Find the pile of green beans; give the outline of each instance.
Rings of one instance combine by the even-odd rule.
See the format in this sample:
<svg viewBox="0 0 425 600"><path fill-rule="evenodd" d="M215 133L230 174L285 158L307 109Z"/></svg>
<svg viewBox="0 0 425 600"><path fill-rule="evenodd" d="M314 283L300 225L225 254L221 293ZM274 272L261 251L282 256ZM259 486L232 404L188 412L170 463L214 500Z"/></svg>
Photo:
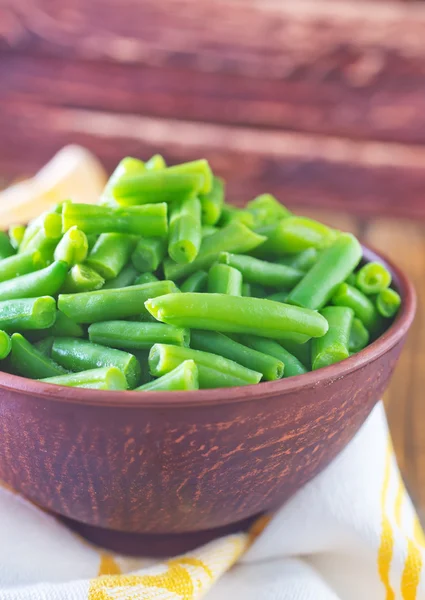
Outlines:
<svg viewBox="0 0 425 600"><path fill-rule="evenodd" d="M4 371L52 384L102 390L179 391L247 385L300 375L339 362L362 350L388 328L400 308L401 297L391 286L391 274L382 263L364 261L361 246L353 235L335 230L317 221L293 214L269 193L250 200L243 209L227 204L225 182L214 174L205 158L169 167L162 156L156 155L146 162L126 156L117 166L96 205L80 204L67 200L52 207L27 225L17 224L0 233L0 368Z"/></svg>

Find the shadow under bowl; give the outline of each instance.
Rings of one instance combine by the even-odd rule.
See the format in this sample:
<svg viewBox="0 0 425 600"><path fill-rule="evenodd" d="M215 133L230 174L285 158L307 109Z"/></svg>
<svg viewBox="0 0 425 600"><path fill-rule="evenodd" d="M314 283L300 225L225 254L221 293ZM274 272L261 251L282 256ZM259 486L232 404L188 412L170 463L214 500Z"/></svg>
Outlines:
<svg viewBox="0 0 425 600"><path fill-rule="evenodd" d="M41 507L73 521L75 528L98 543L129 553L142 553L146 542L151 554L172 554L247 524L250 518L280 505L328 465L355 435L386 388L415 313L415 294L411 283L395 265L368 249L364 249L365 259L383 261L392 273L395 286L402 296L402 306L396 319L382 336L361 352L340 363L301 376L244 387L183 392L110 392L55 386L0 372L0 479Z"/></svg>

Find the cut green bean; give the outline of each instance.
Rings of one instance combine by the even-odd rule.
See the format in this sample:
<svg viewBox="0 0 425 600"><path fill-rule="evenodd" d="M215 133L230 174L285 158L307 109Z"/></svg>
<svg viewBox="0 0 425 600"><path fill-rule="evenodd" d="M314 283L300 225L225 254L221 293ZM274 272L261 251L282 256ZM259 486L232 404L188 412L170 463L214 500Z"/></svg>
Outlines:
<svg viewBox="0 0 425 600"><path fill-rule="evenodd" d="M56 247L54 253L54 258L56 261L61 260L67 263L71 267L77 263L81 263L86 259L88 252L88 241L85 233L74 226L69 229L63 236Z"/></svg>
<svg viewBox="0 0 425 600"><path fill-rule="evenodd" d="M255 219L253 214L248 211L229 204L224 204L222 208L220 221L219 224L221 227L225 226L234 221L239 222L249 228L253 228L255 224Z"/></svg>
<svg viewBox="0 0 425 600"><path fill-rule="evenodd" d="M118 288L74 294L60 294L58 300L58 308L70 318L78 322L91 324L95 322L133 317L147 312L144 305L147 300L161 295L174 293L177 289L174 282L168 280L123 288Z"/></svg>
<svg viewBox="0 0 425 600"><path fill-rule="evenodd" d="M247 203L246 209L253 214L257 226L274 225L278 221L291 215L291 212L272 195L267 193L259 196Z"/></svg>
<svg viewBox="0 0 425 600"><path fill-rule="evenodd" d="M4 331L0 329L0 360L4 360L10 353L12 346L11 339L9 335Z"/></svg>
<svg viewBox="0 0 425 600"><path fill-rule="evenodd" d="M208 275L206 271L200 270L191 275L181 284L180 288L182 292L203 292L206 288L208 279Z"/></svg>
<svg viewBox="0 0 425 600"><path fill-rule="evenodd" d="M45 235L52 232L52 225L54 225L55 237L60 237L61 221L58 222L57 217L53 217L53 222L45 219L48 215L53 214L61 215L62 211L62 204L57 204L52 207L28 223L25 232L24 237L19 247L19 252L26 252L29 243L41 229Z"/></svg>
<svg viewBox="0 0 425 600"><path fill-rule="evenodd" d="M167 167L166 163L164 159L161 155L157 154L151 157L145 164L145 169L155 171L159 170L164 169Z"/></svg>
<svg viewBox="0 0 425 600"><path fill-rule="evenodd" d="M337 306L345 306L351 308L354 312L355 316L362 321L362 322L369 331L374 330L378 325L380 318L376 309L372 301L358 289L343 282L337 289L332 298L332 303Z"/></svg>
<svg viewBox="0 0 425 600"><path fill-rule="evenodd" d="M260 337L249 335L241 335L241 341L249 347L255 350L278 360L284 365L284 370L283 374L284 378L290 377L303 374L307 372L307 368L293 355L284 348L276 341Z"/></svg>
<svg viewBox="0 0 425 600"><path fill-rule="evenodd" d="M38 250L48 257L53 257L53 253L62 235L62 219L61 215L55 212L50 212L45 215L39 227L34 232L33 236L28 239L27 244L25 241L25 236L19 248L18 253Z"/></svg>
<svg viewBox="0 0 425 600"><path fill-rule="evenodd" d="M91 251L86 261L86 265L92 268L102 276L106 280L115 279L129 261L137 241L135 236L117 233L107 233L100 235L95 245Z"/></svg>
<svg viewBox="0 0 425 600"><path fill-rule="evenodd" d="M199 194L207 194L211 191L213 184L213 175L207 159L199 159L172 166L167 169L168 173L177 174L195 174L202 177L202 187L198 190Z"/></svg>
<svg viewBox="0 0 425 600"><path fill-rule="evenodd" d="M189 345L190 337L190 333L188 329L177 327L156 322L145 322L123 321L113 320L115 321L98 322L91 325L88 331L90 341L99 344L115 348L127 350L136 350L149 349L156 343L160 343L180 345Z"/></svg>
<svg viewBox="0 0 425 600"><path fill-rule="evenodd" d="M199 383L200 389L224 387L230 387L246 385L257 383L261 380L262 374L253 370L247 368L231 360L222 357L215 354L191 349L186 347L161 344L155 344L152 348L149 355L149 362L151 373L156 376L161 376L173 370L183 362L187 360L194 360L198 368Z"/></svg>
<svg viewBox="0 0 425 600"><path fill-rule="evenodd" d="M173 204L170 210L169 240L168 245L168 252L172 260L180 264L184 264L193 262L198 254L201 243L201 207L199 199L196 197L181 202L177 202Z"/></svg>
<svg viewBox="0 0 425 600"><path fill-rule="evenodd" d="M139 272L149 272L156 271L166 255L167 246L167 242L166 238L154 237L156 238L141 238L138 242L136 247L132 254L131 258L134 266L138 269Z"/></svg>
<svg viewBox="0 0 425 600"><path fill-rule="evenodd" d="M221 252L234 252L241 253L248 252L256 247L263 242L265 238L255 233L245 226L238 222L232 222L216 233L207 237L202 240L200 249L197 257L192 263L186 264L178 264L170 259L165 259L164 264L164 271L167 278L174 280L179 280L201 269L208 269L218 258Z"/></svg>
<svg viewBox="0 0 425 600"><path fill-rule="evenodd" d="M391 283L391 274L383 265L377 262L370 262L363 266L358 272L356 278L356 285L365 295L374 295L388 288Z"/></svg>
<svg viewBox="0 0 425 600"><path fill-rule="evenodd" d="M149 367L149 363L148 359L150 350L133 350L132 352L136 357L140 365L141 369L141 374L140 385L145 384L150 382L154 379L150 372Z"/></svg>
<svg viewBox="0 0 425 600"><path fill-rule="evenodd" d="M46 335L50 335L56 337L73 337L77 338L84 337L85 333L84 329L80 324L66 316L62 311L58 310L56 314L56 319L54 325L46 331Z"/></svg>
<svg viewBox="0 0 425 600"><path fill-rule="evenodd" d="M166 203L150 204L125 208L116 208L105 206L86 204L77 204L69 203L64 206L62 217L64 231L76 226L87 234L120 233L150 237L168 235L167 207Z"/></svg>
<svg viewBox="0 0 425 600"><path fill-rule="evenodd" d="M329 326L328 332L322 338L313 340L312 345L312 369L316 370L341 361L349 357L350 352L349 347L350 334L354 315L354 311L350 308L343 306L329 306L321 310L321 314L327 319Z"/></svg>
<svg viewBox="0 0 425 600"><path fill-rule="evenodd" d="M202 175L195 173L182 173L172 172L170 168L156 171L149 170L139 174L132 174L124 176L112 187L112 194L114 198L120 206L135 207L141 205L145 205L169 202L179 201L195 197L200 191L204 183L204 179Z"/></svg>
<svg viewBox="0 0 425 600"><path fill-rule="evenodd" d="M0 261L0 282L10 280L36 271L44 267L48 264L39 251L34 251L32 252L24 253L11 256Z"/></svg>
<svg viewBox="0 0 425 600"><path fill-rule="evenodd" d="M280 379L284 373L284 365L282 361L261 351L240 343L221 333L210 331L199 331L193 330L191 336L191 347L195 349L220 355L250 369L261 373L264 379L270 381Z"/></svg>
<svg viewBox="0 0 425 600"><path fill-rule="evenodd" d="M143 284L148 283L158 282L160 280L152 273L147 272L141 274L137 277L133 283L133 285L139 285Z"/></svg>
<svg viewBox="0 0 425 600"><path fill-rule="evenodd" d="M132 389L139 385L141 372L139 363L134 355L124 351L106 347L89 341L63 337L55 339L52 348L52 359L65 368L70 371L79 372L97 368L114 366L120 369L126 377L129 389Z"/></svg>
<svg viewBox="0 0 425 600"><path fill-rule="evenodd" d="M109 289L127 287L132 285L136 283L136 279L139 275L139 271L134 267L132 263L128 263L120 272L117 276L107 281L103 287L103 289Z"/></svg>
<svg viewBox="0 0 425 600"><path fill-rule="evenodd" d="M328 331L328 325L326 319L314 311L263 299L216 294L183 293L177 294L172 293L165 296L150 299L145 304L150 313L158 320L173 325L184 327L234 333L248 333L278 339L288 333L302 334L313 337L321 337Z"/></svg>
<svg viewBox="0 0 425 600"><path fill-rule="evenodd" d="M349 349L350 353L355 353L361 350L368 345L370 336L367 330L360 319L354 317L351 327L349 341Z"/></svg>
<svg viewBox="0 0 425 600"><path fill-rule="evenodd" d="M288 291L283 291L281 292L277 292L266 297L268 300L275 301L283 303L286 303L289 293Z"/></svg>
<svg viewBox="0 0 425 600"><path fill-rule="evenodd" d="M360 245L356 238L350 234L341 234L333 244L321 253L316 263L305 275L291 292L288 298L289 303L315 310L321 309L329 302L338 287L354 269L362 258L362 250Z"/></svg>
<svg viewBox="0 0 425 600"><path fill-rule="evenodd" d="M24 225L10 225L8 232L10 243L16 252L19 248L19 247L23 240L25 234L26 228ZM1 241L0 244L1 246ZM0 251L1 253L1 248Z"/></svg>
<svg viewBox="0 0 425 600"><path fill-rule="evenodd" d="M26 340L20 333L13 333L11 340L12 349L11 354L11 364L14 372L25 377L36 379L59 376L67 373L67 370L55 362L39 349Z"/></svg>
<svg viewBox="0 0 425 600"><path fill-rule="evenodd" d="M249 283L253 283L281 289L286 288L290 289L302 279L304 275L302 271L297 270L287 266L260 260L250 256L222 252L219 257L219 261L233 267L241 272L244 280Z"/></svg>
<svg viewBox="0 0 425 600"><path fill-rule="evenodd" d="M137 388L135 391L186 391L199 389L198 368L193 360L186 360L170 372L156 379Z"/></svg>
<svg viewBox="0 0 425 600"><path fill-rule="evenodd" d="M277 263L291 267L300 271L306 272L312 268L312 267L317 261L319 255L319 251L315 247L311 247L297 254L293 254L285 256L279 259Z"/></svg>
<svg viewBox="0 0 425 600"><path fill-rule="evenodd" d="M301 364L309 370L311 370L311 346L312 340L308 341L305 343L298 343L295 341L288 339L282 339L278 342L284 349L292 355L296 357Z"/></svg>
<svg viewBox="0 0 425 600"><path fill-rule="evenodd" d="M44 383L73 387L78 387L91 389L112 390L121 391L127 389L127 382L125 377L121 370L115 367L106 367L102 368L98 368L85 371L58 376L40 379Z"/></svg>
<svg viewBox="0 0 425 600"><path fill-rule="evenodd" d="M93 291L102 288L105 282L104 278L92 268L83 264L75 264L68 273L60 292L71 294L76 293Z"/></svg>
<svg viewBox="0 0 425 600"><path fill-rule="evenodd" d="M213 177L211 190L206 194L200 194L199 197L201 204L202 223L206 226L213 226L220 220L222 209L224 202L224 195L225 185L223 180L218 177Z"/></svg>
<svg viewBox="0 0 425 600"><path fill-rule="evenodd" d="M54 340L54 336L49 336L42 339L34 344L34 347L45 356L49 357L50 359L51 355L51 352ZM49 330L45 330L46 332Z"/></svg>
<svg viewBox="0 0 425 600"><path fill-rule="evenodd" d="M68 265L62 261L56 261L51 265L41 270L18 277L14 279L4 281L0 283L0 301L21 298L32 298L43 295L55 295L64 283L67 273Z"/></svg>
<svg viewBox="0 0 425 600"><path fill-rule="evenodd" d="M257 232L262 235L266 235L267 239L258 250L263 255L281 256L290 253L297 254L311 247L319 249L326 247L335 239L335 231L323 224L305 217L289 216L274 224L259 228Z"/></svg>
<svg viewBox="0 0 425 600"><path fill-rule="evenodd" d="M56 317L56 302L52 297L46 296L36 298L29 298L12 300L0 302L0 329L11 332L31 330L46 329L54 325Z"/></svg>
<svg viewBox="0 0 425 600"><path fill-rule="evenodd" d="M238 296L242 295L242 273L236 268L223 264L215 263L210 269L208 275L208 293L217 293Z"/></svg>
<svg viewBox="0 0 425 600"><path fill-rule="evenodd" d="M101 196L100 200L100 204L105 205L114 205L116 202L112 194L112 190L118 181L123 177L127 175L142 173L146 170L146 166L143 161L130 157L124 157L119 163L109 179Z"/></svg>
<svg viewBox="0 0 425 600"><path fill-rule="evenodd" d="M218 227L208 225L204 225L201 230L202 238L207 237L215 233L219 230Z"/></svg>
<svg viewBox="0 0 425 600"><path fill-rule="evenodd" d="M377 309L381 316L388 318L394 317L397 313L401 304L401 299L399 294L394 290L389 288L383 290L377 295L376 300L376 305Z"/></svg>
<svg viewBox="0 0 425 600"><path fill-rule="evenodd" d="M11 243L9 239L9 237L6 232L0 231L0 260L5 259L15 254L15 250Z"/></svg>

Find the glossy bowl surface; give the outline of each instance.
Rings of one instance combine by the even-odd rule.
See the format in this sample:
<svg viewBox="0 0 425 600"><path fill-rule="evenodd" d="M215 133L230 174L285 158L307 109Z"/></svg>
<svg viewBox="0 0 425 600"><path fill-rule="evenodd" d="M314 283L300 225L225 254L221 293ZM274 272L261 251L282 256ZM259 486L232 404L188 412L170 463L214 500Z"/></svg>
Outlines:
<svg viewBox="0 0 425 600"><path fill-rule="evenodd" d="M361 352L340 363L298 377L246 387L188 392L108 392L54 386L0 372L0 479L45 509L86 525L122 532L149 534L180 534L222 528L278 506L329 464L353 437L385 390L415 313L415 295L410 281L391 263L365 248L365 258L383 260L392 272L395 284L402 296L402 308L393 324L380 338Z"/></svg>

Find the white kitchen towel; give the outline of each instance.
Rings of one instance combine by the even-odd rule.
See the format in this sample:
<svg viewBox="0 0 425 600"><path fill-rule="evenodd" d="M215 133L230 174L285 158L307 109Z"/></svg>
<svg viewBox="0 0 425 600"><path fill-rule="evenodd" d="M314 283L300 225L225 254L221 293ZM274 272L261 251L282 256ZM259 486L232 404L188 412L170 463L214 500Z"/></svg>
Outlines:
<svg viewBox="0 0 425 600"><path fill-rule="evenodd" d="M252 531L225 537L187 554L164 562L116 556L90 546L54 518L5 488L0 489L0 600L199 600L380 600L425 600L424 564L425 560L425 542L421 527L401 479L391 445L383 405L379 403L361 430L350 444L326 470L301 490L272 517L260 519Z"/></svg>

